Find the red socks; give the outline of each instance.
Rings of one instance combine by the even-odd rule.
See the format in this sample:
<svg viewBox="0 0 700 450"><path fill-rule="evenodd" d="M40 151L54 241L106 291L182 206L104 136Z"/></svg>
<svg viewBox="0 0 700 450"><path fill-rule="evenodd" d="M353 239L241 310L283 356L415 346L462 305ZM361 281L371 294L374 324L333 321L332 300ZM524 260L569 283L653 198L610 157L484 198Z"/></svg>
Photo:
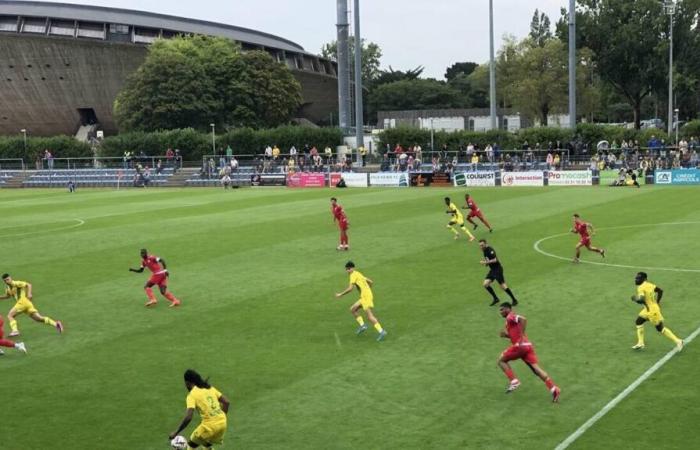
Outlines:
<svg viewBox="0 0 700 450"><path fill-rule="evenodd" d="M550 390L555 387L554 381L550 379L552 378L547 378L545 381L545 383L546 387Z"/></svg>
<svg viewBox="0 0 700 450"><path fill-rule="evenodd" d="M150 301L154 301L156 300L154 295L153 292L152 288L148 287L146 287L145 290L147 296Z"/></svg>
<svg viewBox="0 0 700 450"><path fill-rule="evenodd" d="M179 301L171 292L167 292L163 295L167 298L166 299L173 303L175 302L179 302Z"/></svg>
<svg viewBox="0 0 700 450"><path fill-rule="evenodd" d="M5 339L0 339L0 346L11 348L13 348L15 347L15 343L13 341Z"/></svg>
<svg viewBox="0 0 700 450"><path fill-rule="evenodd" d="M512 381L516 378L512 370L513 369L508 368L504 370L504 372L507 378L511 381Z"/></svg>

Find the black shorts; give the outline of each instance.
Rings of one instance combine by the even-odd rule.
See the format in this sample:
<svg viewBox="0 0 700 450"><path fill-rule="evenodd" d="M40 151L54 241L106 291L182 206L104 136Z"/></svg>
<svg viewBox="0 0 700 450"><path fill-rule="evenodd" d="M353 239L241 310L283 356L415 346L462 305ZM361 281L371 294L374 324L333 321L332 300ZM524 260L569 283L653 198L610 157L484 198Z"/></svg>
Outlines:
<svg viewBox="0 0 700 450"><path fill-rule="evenodd" d="M486 276L485 279L495 281L499 283L500 284L504 284L505 280L502 268L493 268L495 269L490 269L490 270Z"/></svg>

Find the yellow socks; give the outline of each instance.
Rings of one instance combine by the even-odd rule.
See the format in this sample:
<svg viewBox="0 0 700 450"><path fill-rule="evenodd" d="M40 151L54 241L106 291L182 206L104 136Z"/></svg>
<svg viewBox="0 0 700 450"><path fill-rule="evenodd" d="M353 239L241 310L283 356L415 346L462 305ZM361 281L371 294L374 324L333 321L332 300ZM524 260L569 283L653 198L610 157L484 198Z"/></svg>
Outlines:
<svg viewBox="0 0 700 450"><path fill-rule="evenodd" d="M44 323L49 325L52 326L56 326L56 322L52 319L48 317L44 317Z"/></svg>
<svg viewBox="0 0 700 450"><path fill-rule="evenodd" d="M671 330L666 327L663 328L662 334L672 341L677 344L681 341Z"/></svg>
<svg viewBox="0 0 700 450"><path fill-rule="evenodd" d="M364 325L364 321L363 317L359 316L355 317L355 318L359 325L362 326Z"/></svg>
<svg viewBox="0 0 700 450"><path fill-rule="evenodd" d="M458 235L458 231L453 228L452 226L448 225L447 226L447 227L453 234Z"/></svg>
<svg viewBox="0 0 700 450"><path fill-rule="evenodd" d="M9 321L9 324L12 332L18 332L18 330L17 321L13 319Z"/></svg>
<svg viewBox="0 0 700 450"><path fill-rule="evenodd" d="M472 233L465 227L462 227L462 229L465 233L466 234L471 238L473 238L474 237Z"/></svg>
<svg viewBox="0 0 700 450"><path fill-rule="evenodd" d="M374 327L378 333L380 333L384 330L383 329L379 322L378 322L374 324Z"/></svg>
<svg viewBox="0 0 700 450"><path fill-rule="evenodd" d="M637 325L636 330L637 331L638 345L644 345L644 326L642 325Z"/></svg>

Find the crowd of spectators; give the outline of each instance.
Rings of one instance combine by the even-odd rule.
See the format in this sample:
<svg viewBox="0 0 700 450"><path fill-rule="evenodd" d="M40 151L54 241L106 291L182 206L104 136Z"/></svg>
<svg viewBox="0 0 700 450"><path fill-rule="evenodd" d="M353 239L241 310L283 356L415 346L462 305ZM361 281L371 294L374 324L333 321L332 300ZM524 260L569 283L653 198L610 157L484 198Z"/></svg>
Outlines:
<svg viewBox="0 0 700 450"><path fill-rule="evenodd" d="M608 149L603 149L594 154L589 161L591 170L622 169L640 169L645 173L658 169L669 169L696 168L700 167L700 143L696 137L692 137L688 140L682 139L675 145L669 146L662 140L652 136L643 148L638 141L623 141L620 145L614 140Z"/></svg>

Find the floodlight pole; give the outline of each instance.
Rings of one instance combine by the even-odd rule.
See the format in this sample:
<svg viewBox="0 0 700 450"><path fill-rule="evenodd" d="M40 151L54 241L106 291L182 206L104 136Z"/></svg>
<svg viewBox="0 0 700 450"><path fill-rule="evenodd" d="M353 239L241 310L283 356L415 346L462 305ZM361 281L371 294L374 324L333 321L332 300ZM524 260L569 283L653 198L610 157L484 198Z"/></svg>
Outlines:
<svg viewBox="0 0 700 450"><path fill-rule="evenodd" d="M494 46L494 23L493 4L493 0L489 0L489 13L490 35L490 113L491 129L494 130L498 128L497 112L496 105L496 82L495 73L496 69L495 65Z"/></svg>
<svg viewBox="0 0 700 450"><path fill-rule="evenodd" d="M210 125L212 132L212 155L216 155L216 150L215 145L216 141L215 134L215 125L216 124L212 123Z"/></svg>
<svg viewBox="0 0 700 450"><path fill-rule="evenodd" d="M668 123L667 127L669 138L672 136L673 128L673 113L674 109L673 104L673 29L675 9L675 0L666 0L664 4L664 8L667 15L669 15L669 63L668 86Z"/></svg>
<svg viewBox="0 0 700 450"><path fill-rule="evenodd" d="M349 75L349 50L348 33L349 29L347 0L336 0L337 10L337 63L338 85L339 113L339 126L345 134L350 126L350 97L349 92L350 88Z"/></svg>
<svg viewBox="0 0 700 450"><path fill-rule="evenodd" d="M364 147L363 118L363 100L362 96L363 92L362 71L362 45L360 31L360 21L359 0L354 0L354 23L355 45L354 65L355 73L355 105L356 109L355 113L356 141L356 147L358 151L357 158L358 162L360 157L359 152L360 147Z"/></svg>
<svg viewBox="0 0 700 450"><path fill-rule="evenodd" d="M572 130L576 129L577 108L576 89L576 0L570 0L569 3L569 59L569 126Z"/></svg>
<svg viewBox="0 0 700 450"><path fill-rule="evenodd" d="M27 130L25 129L21 129L20 131L23 135L23 147L25 155L26 157L27 143Z"/></svg>

